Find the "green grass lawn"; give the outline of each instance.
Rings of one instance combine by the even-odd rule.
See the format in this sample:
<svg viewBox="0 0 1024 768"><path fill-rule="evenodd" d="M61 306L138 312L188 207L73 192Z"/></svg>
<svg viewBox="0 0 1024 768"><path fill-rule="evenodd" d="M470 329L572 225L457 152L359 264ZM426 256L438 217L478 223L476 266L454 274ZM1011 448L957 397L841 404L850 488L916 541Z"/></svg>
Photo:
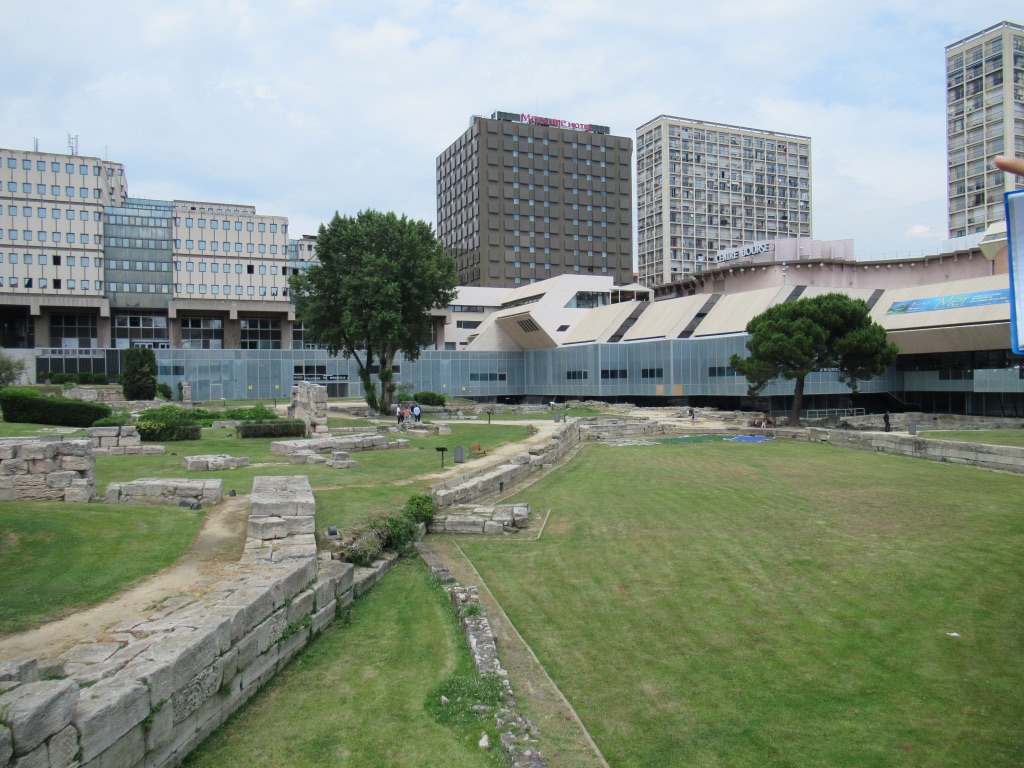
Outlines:
<svg viewBox="0 0 1024 768"><path fill-rule="evenodd" d="M188 547L202 523L203 513L180 508L97 504L82 505L42 502L0 502L0 635L27 629L80 607L101 602L141 579L173 563Z"/></svg>
<svg viewBox="0 0 1024 768"><path fill-rule="evenodd" d="M1024 429L1005 430L966 430L962 431L942 430L931 430L918 433L920 437L932 439L959 441L1018 447L1024 447Z"/></svg>
<svg viewBox="0 0 1024 768"><path fill-rule="evenodd" d="M171 564L187 550L201 523L201 515L176 508L156 508L134 505L90 505L0 502L0 634L15 632L81 607L98 603ZM317 501L317 531L335 524L345 531L398 511L411 494L427 491L428 483L410 480L440 467L435 446L478 443L491 448L526 436L521 426L470 423L453 425L451 437L410 438L410 448L352 453L359 466L342 471L321 465L296 465L270 452L270 439L238 439L227 429L204 429L202 440L166 443L165 455L97 456L97 491L102 497L109 482L123 482L145 477L222 478L225 492L250 493L255 475L308 475ZM271 465L214 472L186 472L183 456L224 453L249 457L253 463ZM0 422L0 437L31 436L50 433L45 427Z"/></svg>
<svg viewBox="0 0 1024 768"><path fill-rule="evenodd" d="M435 688L448 676L472 674L468 650L442 590L429 584L423 566L408 560L395 567L386 578L352 606L350 625L334 624L286 667L240 712L187 759L186 766L224 768L261 766L390 768L419 767L457 768L501 765L494 746L486 753L476 746L484 726L491 726L491 745L496 744L492 718L474 720L474 727L440 726L427 707Z"/></svg>
<svg viewBox="0 0 1024 768"><path fill-rule="evenodd" d="M776 441L766 444L714 443L631 447L589 446L573 461L520 495L536 509L554 509L541 541L459 539L464 549L614 766L1018 766L1024 763L1024 637L1023 478L966 468L812 444Z"/></svg>

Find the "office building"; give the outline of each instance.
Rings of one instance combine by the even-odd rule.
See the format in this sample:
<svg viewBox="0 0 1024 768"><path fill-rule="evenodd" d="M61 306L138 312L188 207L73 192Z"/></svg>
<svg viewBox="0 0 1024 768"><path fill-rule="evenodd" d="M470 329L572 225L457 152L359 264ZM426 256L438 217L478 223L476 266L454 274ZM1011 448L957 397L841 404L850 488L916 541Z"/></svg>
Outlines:
<svg viewBox="0 0 1024 768"><path fill-rule="evenodd" d="M1000 23L946 46L948 209L948 230L950 239L984 231L991 223L1005 221L1003 193L1024 187L1024 181L995 168L992 161L997 154L1024 156L1024 26L1008 22Z"/></svg>
<svg viewBox="0 0 1024 768"><path fill-rule="evenodd" d="M631 138L611 135L609 127L517 113L494 112L490 118L473 116L469 129L436 159L438 220L437 233L456 261L459 283L466 286L515 287L567 273L608 276L621 284L632 282Z"/></svg>
<svg viewBox="0 0 1024 768"><path fill-rule="evenodd" d="M648 287L680 280L703 269L722 250L788 237L812 237L811 144L810 137L662 115L637 128L637 197L638 275L640 284Z"/></svg>

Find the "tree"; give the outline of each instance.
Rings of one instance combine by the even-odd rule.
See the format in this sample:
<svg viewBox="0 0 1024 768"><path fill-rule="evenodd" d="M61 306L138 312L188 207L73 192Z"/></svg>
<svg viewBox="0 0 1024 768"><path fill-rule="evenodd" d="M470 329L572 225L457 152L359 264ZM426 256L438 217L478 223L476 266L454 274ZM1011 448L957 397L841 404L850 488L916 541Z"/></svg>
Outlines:
<svg viewBox="0 0 1024 768"><path fill-rule="evenodd" d="M15 385L21 380L26 371L26 364L24 360L15 358L0 352L0 388Z"/></svg>
<svg viewBox="0 0 1024 768"><path fill-rule="evenodd" d="M746 329L750 337L746 344L750 353L748 357L733 355L730 362L733 369L748 378L750 396L756 396L768 382L779 377L795 380L794 395L790 418L790 424L799 425L805 377L814 370L835 369L841 382L846 383L855 393L859 381L883 373L896 359L899 347L888 342L884 328L871 320L866 302L837 292L774 305L749 321Z"/></svg>
<svg viewBox="0 0 1024 768"><path fill-rule="evenodd" d="M448 306L458 293L454 259L448 256L429 223L367 209L353 218L336 214L328 225L319 228L316 246L317 262L290 279L297 319L303 323L309 340L325 346L331 354L355 359L368 406L382 412L390 409L395 389L392 361L400 351L408 361L418 359L421 346L431 342L431 308ZM372 378L376 370L380 390Z"/></svg>
<svg viewBox="0 0 1024 768"><path fill-rule="evenodd" d="M155 354L153 349L134 347L126 350L124 358L124 365L121 377L123 393L126 400L155 400L157 389L157 367Z"/></svg>

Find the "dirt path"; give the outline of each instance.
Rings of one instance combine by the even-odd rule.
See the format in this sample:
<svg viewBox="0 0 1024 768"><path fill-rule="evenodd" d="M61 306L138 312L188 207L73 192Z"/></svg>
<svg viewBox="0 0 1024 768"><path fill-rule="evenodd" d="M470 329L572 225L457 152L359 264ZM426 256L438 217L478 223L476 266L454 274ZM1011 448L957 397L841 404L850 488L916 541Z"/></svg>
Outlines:
<svg viewBox="0 0 1024 768"><path fill-rule="evenodd" d="M48 658L58 655L84 639L102 634L104 630L126 618L137 616L141 617L167 599L183 595L201 595L226 576L225 567L238 562L244 547L249 505L247 496L227 497L217 506L209 508L204 523L188 551L173 565L101 604L83 610L31 630L0 638L0 659L23 657Z"/></svg>

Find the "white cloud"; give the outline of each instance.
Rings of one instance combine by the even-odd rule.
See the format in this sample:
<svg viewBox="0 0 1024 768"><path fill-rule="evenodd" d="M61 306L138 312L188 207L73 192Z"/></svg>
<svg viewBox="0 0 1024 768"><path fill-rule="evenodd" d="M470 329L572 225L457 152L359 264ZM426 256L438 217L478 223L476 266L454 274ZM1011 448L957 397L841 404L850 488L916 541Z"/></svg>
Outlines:
<svg viewBox="0 0 1024 768"><path fill-rule="evenodd" d="M13 31L0 54L7 83L0 109L0 146L26 148L38 136L44 149L64 151L67 131L81 135L81 151L126 163L131 195L192 198L256 204L260 211L290 216L293 232L311 232L336 210L351 213L370 206L435 220L434 158L464 131L471 115L501 110L526 111L605 124L631 138L639 125L662 113L810 135L813 139L814 231L819 238L855 238L858 252L908 251L945 232L944 78L942 46L1002 19L1020 20L1018 3L991 0L984 11L949 0L868 0L852 5L804 0L726 0L715 4L640 0L625 4L604 0L512 0L499 4L454 0L387 0L373 5L310 0L270 3L253 0L185 0L157 7L114 0L93 4L58 0L44 4L6 4L4 25Z"/></svg>

